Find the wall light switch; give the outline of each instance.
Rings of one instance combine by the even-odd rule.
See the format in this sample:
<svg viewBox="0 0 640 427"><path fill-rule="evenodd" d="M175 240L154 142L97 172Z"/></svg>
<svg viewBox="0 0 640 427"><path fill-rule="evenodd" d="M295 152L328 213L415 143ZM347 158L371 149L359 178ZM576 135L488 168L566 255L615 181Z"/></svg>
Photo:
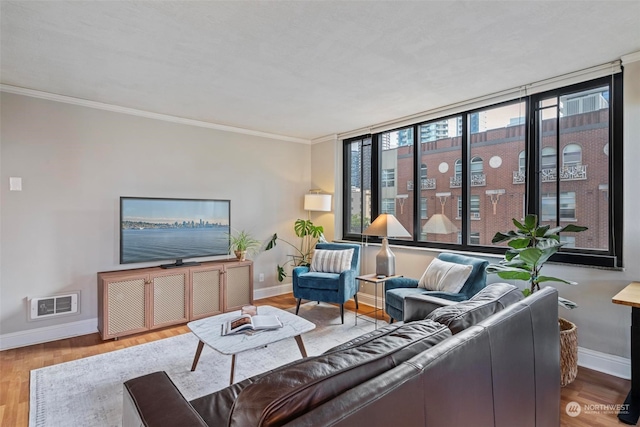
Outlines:
<svg viewBox="0 0 640 427"><path fill-rule="evenodd" d="M10 191L22 191L22 179L19 177L10 177Z"/></svg>

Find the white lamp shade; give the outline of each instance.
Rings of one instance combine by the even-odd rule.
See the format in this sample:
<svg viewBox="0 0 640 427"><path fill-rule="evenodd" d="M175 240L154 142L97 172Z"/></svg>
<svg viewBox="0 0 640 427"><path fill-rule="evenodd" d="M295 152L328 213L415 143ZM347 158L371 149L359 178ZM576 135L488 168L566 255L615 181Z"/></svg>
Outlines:
<svg viewBox="0 0 640 427"><path fill-rule="evenodd" d="M311 211L322 211L327 212L331 211L331 194L305 194L304 199L304 210Z"/></svg>
<svg viewBox="0 0 640 427"><path fill-rule="evenodd" d="M411 235L392 214L380 214L369 227L364 230L363 235L386 237L411 237Z"/></svg>

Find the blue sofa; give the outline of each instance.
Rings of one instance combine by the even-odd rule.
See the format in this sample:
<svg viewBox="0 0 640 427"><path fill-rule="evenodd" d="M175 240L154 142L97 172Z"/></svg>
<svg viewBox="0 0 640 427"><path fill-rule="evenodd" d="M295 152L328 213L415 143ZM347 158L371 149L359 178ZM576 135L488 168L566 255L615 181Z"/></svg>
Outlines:
<svg viewBox="0 0 640 427"><path fill-rule="evenodd" d="M474 266L471 273L464 285L458 293L452 293L436 291L430 291L424 288L418 288L419 279L407 278L403 277L391 279L385 282L385 311L390 317L390 322L403 320L404 314L404 300L407 295L428 295L453 301L464 301L470 298L486 286L486 274L485 269L488 265L488 261L468 256L450 253L440 253L437 258L443 261Z"/></svg>

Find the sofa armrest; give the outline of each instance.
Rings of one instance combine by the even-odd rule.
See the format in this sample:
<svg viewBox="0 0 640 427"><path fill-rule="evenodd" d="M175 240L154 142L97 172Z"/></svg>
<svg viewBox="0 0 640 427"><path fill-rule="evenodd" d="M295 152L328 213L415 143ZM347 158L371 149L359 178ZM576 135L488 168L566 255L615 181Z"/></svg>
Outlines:
<svg viewBox="0 0 640 427"><path fill-rule="evenodd" d="M129 380L124 383L123 402L123 416L122 423L123 427L136 427L145 426L149 427L173 425L184 427L207 427L206 423L183 396L165 372L161 371Z"/></svg>
<svg viewBox="0 0 640 427"><path fill-rule="evenodd" d="M385 289L385 293L389 290L399 288L418 288L418 281L417 279L402 277L394 278L388 280L384 282Z"/></svg>
<svg viewBox="0 0 640 427"><path fill-rule="evenodd" d="M406 322L425 319L431 312L438 308L455 304L457 302L428 295L407 295L404 299L403 321Z"/></svg>

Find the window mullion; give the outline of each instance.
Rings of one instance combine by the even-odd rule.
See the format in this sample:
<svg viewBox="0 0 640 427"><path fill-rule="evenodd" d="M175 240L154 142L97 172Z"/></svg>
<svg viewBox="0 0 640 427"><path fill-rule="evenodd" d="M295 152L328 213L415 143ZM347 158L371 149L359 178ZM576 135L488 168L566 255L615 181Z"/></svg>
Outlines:
<svg viewBox="0 0 640 427"><path fill-rule="evenodd" d="M461 232L462 238L462 247L468 246L469 242L470 219L469 210L469 200L471 180L470 175L470 139L467 132L468 126L468 114L462 114L462 130L461 128L462 151L461 155L462 159L462 184L461 188L462 206L462 213L461 224L462 228Z"/></svg>

